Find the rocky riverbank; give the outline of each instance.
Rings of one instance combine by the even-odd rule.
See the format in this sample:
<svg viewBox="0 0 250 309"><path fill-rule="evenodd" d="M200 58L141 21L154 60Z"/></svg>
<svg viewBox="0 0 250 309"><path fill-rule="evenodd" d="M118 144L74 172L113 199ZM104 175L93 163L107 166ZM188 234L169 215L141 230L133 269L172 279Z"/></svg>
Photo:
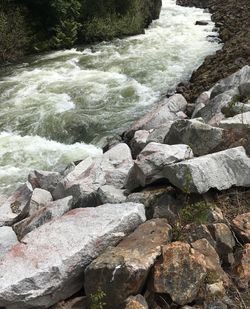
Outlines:
<svg viewBox="0 0 250 309"><path fill-rule="evenodd" d="M94 159L89 158L70 166L61 173L38 171L30 173L28 181L11 196L1 203L0 212L0 307L8 309L44 308L63 309L117 309L150 308L154 309L177 308L188 309L249 308L250 260L250 208L248 203L250 183L250 165L249 150L244 148L248 139L250 127L250 66L245 66L239 71L215 84L208 92L202 93L196 106L189 104L182 95L178 94L164 100L141 119L135 122L124 134L128 144L117 141L107 146L104 154Z"/></svg>
<svg viewBox="0 0 250 309"><path fill-rule="evenodd" d="M187 6L197 6L203 8L208 8L212 14L212 19L215 23L221 39L224 44L222 50L217 51L215 55L209 56L199 68L198 70L193 73L189 83L180 85L178 89L178 92L182 93L189 102L194 102L200 93L211 88L214 83L223 78L235 72L244 66L250 64L250 2L247 0L237 0L237 4L234 0L223 0L219 1L215 0L177 0L177 4Z"/></svg>

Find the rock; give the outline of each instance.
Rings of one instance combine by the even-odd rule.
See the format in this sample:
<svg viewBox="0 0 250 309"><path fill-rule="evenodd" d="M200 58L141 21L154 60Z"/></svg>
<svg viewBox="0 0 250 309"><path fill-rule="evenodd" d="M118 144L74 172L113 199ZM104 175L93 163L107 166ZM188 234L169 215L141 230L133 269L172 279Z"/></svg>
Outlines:
<svg viewBox="0 0 250 309"><path fill-rule="evenodd" d="M250 72L249 75L248 81L245 82L240 84L239 87L239 92L241 96L246 97L250 97ZM249 69L250 71L250 66Z"/></svg>
<svg viewBox="0 0 250 309"><path fill-rule="evenodd" d="M99 188L105 185L112 185L116 188L121 189L123 186L129 170L134 165L129 147L125 143L121 143L112 148L101 156L97 158L88 158L83 161L57 185L57 186L53 194L54 199L59 199L71 195L73 196L73 204L77 207L93 207L99 205L100 203L97 192Z"/></svg>
<svg viewBox="0 0 250 309"><path fill-rule="evenodd" d="M233 255L233 249L235 245L235 241L231 231L227 225L223 223L217 223L213 224L207 225L210 232L216 243L216 250L223 262L227 264L233 264L234 260Z"/></svg>
<svg viewBox="0 0 250 309"><path fill-rule="evenodd" d="M72 210L63 216L52 221L31 232L23 238L23 242L15 246L7 253L5 257L0 263L0 302L1 306L11 309L24 309L28 308L45 309L71 296L81 289L83 285L83 280L84 270L86 266L109 246L115 245L127 234L131 232L140 224L145 220L145 213L143 204L124 203L126 204L108 204L93 208L76 209Z"/></svg>
<svg viewBox="0 0 250 309"><path fill-rule="evenodd" d="M151 142L147 145L139 155L134 163L134 166L130 170L127 178L125 184L125 189L132 190L141 186L143 187L156 181L157 180L164 178L165 169L169 164L183 160L188 159L193 157L192 151L190 147L186 145L165 145Z"/></svg>
<svg viewBox="0 0 250 309"><path fill-rule="evenodd" d="M135 132L139 130L149 130L157 128L162 125L164 125L170 121L178 119L177 113L181 111L185 111L187 103L183 96L179 94L175 94L169 98L167 98L160 102L154 109L149 112L142 118L135 122L124 134L125 138L129 140L133 137Z"/></svg>
<svg viewBox="0 0 250 309"><path fill-rule="evenodd" d="M208 7L208 4L209 0L177 0L176 3L178 5L185 6L189 6L187 7L191 6L200 8L204 8L204 9Z"/></svg>
<svg viewBox="0 0 250 309"><path fill-rule="evenodd" d="M236 263L234 267L234 272L236 276L236 281L239 288L248 290L250 286L250 244L246 244L242 250L239 253L236 259Z"/></svg>
<svg viewBox="0 0 250 309"><path fill-rule="evenodd" d="M32 193L32 189L29 183L27 181L27 183L19 187L3 204L0 208L0 227L5 225L9 226L24 218L28 213L28 207L30 199Z"/></svg>
<svg viewBox="0 0 250 309"><path fill-rule="evenodd" d="M250 104L248 103L237 102L233 104L230 104L222 108L222 110L221 110L224 115L229 118L235 116L235 115L245 113L250 111ZM228 119L225 119L221 121L225 121Z"/></svg>
<svg viewBox="0 0 250 309"><path fill-rule="evenodd" d="M231 130L238 133L244 132L246 129L250 129L250 112L246 112L246 113L237 114L236 116L228 118L223 120L219 123L219 127L224 129Z"/></svg>
<svg viewBox="0 0 250 309"><path fill-rule="evenodd" d="M18 243L18 241L16 235L11 227L3 226L5 227L0 227L0 260L4 257L7 252L16 244Z"/></svg>
<svg viewBox="0 0 250 309"><path fill-rule="evenodd" d="M225 286L229 286L229 279L227 275L222 268L220 263L220 259L216 251L212 245L208 242L208 240L203 238L191 243L192 248L204 255L205 266L207 271L207 282L210 284L218 283L219 282L223 282Z"/></svg>
<svg viewBox="0 0 250 309"><path fill-rule="evenodd" d="M246 243L250 243L250 211L249 213L245 213L237 216L237 217L233 219L232 224L233 229L239 239Z"/></svg>
<svg viewBox="0 0 250 309"><path fill-rule="evenodd" d="M52 219L60 217L70 210L72 209L72 204L73 198L70 196L63 199L52 202L46 204L46 207L44 207L40 209L29 217L17 223L13 226L13 228L18 237L20 241L25 235L29 233L35 229L52 220Z"/></svg>
<svg viewBox="0 0 250 309"><path fill-rule="evenodd" d="M247 155L243 147L237 147L185 161L166 166L162 174L174 185L185 192L202 193L206 193L209 189L214 188L221 190L228 189L233 186L246 187L250 187L250 179L249 175L250 169L250 159Z"/></svg>
<svg viewBox="0 0 250 309"><path fill-rule="evenodd" d="M28 215L30 216L45 206L45 205L53 200L52 196L50 192L43 189L37 188L35 188L31 196L31 199L29 204L29 208Z"/></svg>
<svg viewBox="0 0 250 309"><path fill-rule="evenodd" d="M192 243L200 239L205 239L209 242L211 246L215 248L216 247L216 243L206 225L204 224L199 225L195 224L189 224L185 226L183 230L183 233L186 237L188 242Z"/></svg>
<svg viewBox="0 0 250 309"><path fill-rule="evenodd" d="M198 20L200 21L196 21L195 25L205 26L209 24L209 21L203 20Z"/></svg>
<svg viewBox="0 0 250 309"><path fill-rule="evenodd" d="M156 259L161 253L161 245L165 244L171 240L171 228L165 219L155 219L146 222L137 228L135 232L125 238L114 248L110 248L95 260L86 268L85 275L85 288L86 296L95 293L98 286L106 295L103 300L107 305L108 308L120 308L121 304L125 301L127 297L141 292L149 272Z"/></svg>
<svg viewBox="0 0 250 309"><path fill-rule="evenodd" d="M148 305L145 299L142 295L135 295L137 296L132 296L128 298L126 302L126 306L125 309L148 309Z"/></svg>
<svg viewBox="0 0 250 309"><path fill-rule="evenodd" d="M130 142L130 146L133 158L136 158L138 154L142 151L142 149L146 146L148 137L149 137L149 131L145 130L140 130L135 132L134 136Z"/></svg>
<svg viewBox="0 0 250 309"><path fill-rule="evenodd" d="M120 143L122 143L122 138L118 135L113 135L105 137L104 137L103 141L101 143L102 148L104 153L106 152L115 146Z"/></svg>
<svg viewBox="0 0 250 309"><path fill-rule="evenodd" d="M111 185L105 185L101 187L100 187L97 192L98 197L100 200L100 204L104 204L109 203L113 204L117 203L121 203L125 202L127 198L124 194L124 190L118 189Z"/></svg>
<svg viewBox="0 0 250 309"><path fill-rule="evenodd" d="M147 144L151 142L162 143L164 143L164 139L167 134L168 133L171 126L173 122L174 121L169 121L168 123L157 128L152 130L150 130L150 133L147 140Z"/></svg>
<svg viewBox="0 0 250 309"><path fill-rule="evenodd" d="M194 155L201 156L212 152L222 143L223 139L223 129L213 127L202 122L202 119L194 119L190 120L178 120L173 123L169 131L164 140L164 143L169 145L180 144L184 144L189 145L192 149Z"/></svg>
<svg viewBox="0 0 250 309"><path fill-rule="evenodd" d="M36 188L40 188L48 191L51 193L53 192L58 183L61 179L62 178L61 174L60 174L56 172L41 171L35 170L28 175L28 179L34 189Z"/></svg>
<svg viewBox="0 0 250 309"><path fill-rule="evenodd" d="M180 242L175 242L168 245L163 246L162 251L162 262L158 260L153 269L153 291L157 293L165 293L169 294L172 300L179 305L184 305L193 301L196 297L205 280L206 274L206 266L204 260L204 256L194 249L188 244Z"/></svg>
<svg viewBox="0 0 250 309"><path fill-rule="evenodd" d="M86 297L82 296L83 297L77 297L73 299L67 301L63 301L52 307L50 308L53 309L88 309L88 303Z"/></svg>

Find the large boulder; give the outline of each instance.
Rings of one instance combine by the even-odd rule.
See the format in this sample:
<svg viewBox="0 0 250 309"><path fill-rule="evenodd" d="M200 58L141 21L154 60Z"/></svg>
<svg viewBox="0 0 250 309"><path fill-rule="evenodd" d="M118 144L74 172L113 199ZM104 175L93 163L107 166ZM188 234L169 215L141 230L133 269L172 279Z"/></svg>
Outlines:
<svg viewBox="0 0 250 309"><path fill-rule="evenodd" d="M212 152L222 143L223 139L223 129L217 128L206 124L200 119L193 119L191 120L178 120L173 123L169 131L164 140L164 143L172 145L175 144L184 144L189 145L192 149L193 153L198 156L204 155Z"/></svg>
<svg viewBox="0 0 250 309"><path fill-rule="evenodd" d="M133 165L133 161L129 147L125 143L121 143L112 148L101 156L97 158L87 158L75 167L75 169L66 176L57 186L53 194L54 198L57 199L72 195L73 197L73 204L79 207L91 207L100 205L100 200L97 193L99 188L105 185L112 185L116 188L121 189L123 186L129 170Z"/></svg>
<svg viewBox="0 0 250 309"><path fill-rule="evenodd" d="M33 230L52 220L53 219L61 216L67 212L72 209L72 204L73 198L70 196L63 199L48 203L46 206L40 209L27 218L17 223L13 226L13 228L15 232L18 236L19 240L23 238L26 234L30 233Z"/></svg>
<svg viewBox="0 0 250 309"><path fill-rule="evenodd" d="M134 163L133 167L130 170L127 178L125 184L125 188L132 190L136 188L141 186L143 187L156 181L157 180L164 178L165 173L164 172L166 167L170 164L184 160L189 159L193 157L193 153L190 147L182 144L178 145L167 145L155 143L152 142L147 145L139 155Z"/></svg>
<svg viewBox="0 0 250 309"><path fill-rule="evenodd" d="M119 309L127 297L141 292L149 272L156 259L161 253L161 246L165 244L171 240L171 228L166 219L155 219L146 222L137 228L134 233L128 236L120 242L118 246L114 248L109 248L106 252L101 255L88 266L85 272L85 291L88 295L95 294L98 288L104 291L105 295L104 301L107 305L108 308Z"/></svg>
<svg viewBox="0 0 250 309"><path fill-rule="evenodd" d="M11 227L5 226L4 227L0 227L0 260L4 257L7 252L16 244L18 243L18 241L15 233Z"/></svg>
<svg viewBox="0 0 250 309"><path fill-rule="evenodd" d="M196 297L205 280L206 274L206 265L203 254L194 249L188 244L180 242L176 242L163 246L162 251L162 261L158 261L155 265L153 271L153 284L152 288L154 292L159 293L169 294L172 300L179 305L184 305L193 301Z"/></svg>
<svg viewBox="0 0 250 309"><path fill-rule="evenodd" d="M0 227L5 225L10 226L20 220L24 218L28 215L28 208L31 196L33 190L30 184L27 181L27 183L21 186L4 202L0 208Z"/></svg>
<svg viewBox="0 0 250 309"><path fill-rule="evenodd" d="M178 114L180 111L183 112L185 111L187 104L186 100L183 96L179 94L175 94L175 95L165 99L157 105L154 109L149 112L142 118L136 121L124 134L125 138L129 139L133 138L135 132L139 130L149 130L157 128L162 125L164 125L170 121L175 120L179 118Z"/></svg>
<svg viewBox="0 0 250 309"><path fill-rule="evenodd" d="M142 204L127 203L123 204L108 204L93 208L76 209L72 210L63 216L48 223L33 231L24 237L22 243L16 245L8 252L0 263L0 302L1 306L11 309L29 309L27 308L45 309L74 294L82 288L84 271L86 266L109 246L115 245L127 234L131 232L145 220L145 210Z"/></svg>
<svg viewBox="0 0 250 309"><path fill-rule="evenodd" d="M164 168L164 176L174 185L185 192L204 193L213 188L220 190L228 189L233 186L246 187L250 187L250 159L247 155L243 147L238 147L215 153L169 165Z"/></svg>

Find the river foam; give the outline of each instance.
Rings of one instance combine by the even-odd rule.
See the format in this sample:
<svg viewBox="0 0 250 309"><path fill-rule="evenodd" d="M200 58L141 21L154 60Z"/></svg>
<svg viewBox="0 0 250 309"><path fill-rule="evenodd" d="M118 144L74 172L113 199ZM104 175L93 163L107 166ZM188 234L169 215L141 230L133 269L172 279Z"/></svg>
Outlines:
<svg viewBox="0 0 250 309"><path fill-rule="evenodd" d="M0 185L4 191L16 181L22 181L29 169L57 169L73 160L81 159L89 155L93 156L101 152L97 146L100 140L107 135L120 132L132 122L143 114L168 91L172 91L180 81L187 80L194 69L200 65L206 56L213 53L221 46L217 43L208 41L207 35L215 35L212 21L206 26L195 26L196 20L210 20L210 15L197 8L188 8L176 6L174 0L163 0L163 6L160 19L153 22L144 35L140 35L110 42L105 42L88 47L55 52L33 58L28 63L10 68L9 74L5 74L0 81L0 132L11 132L0 134L1 151L0 168Z"/></svg>

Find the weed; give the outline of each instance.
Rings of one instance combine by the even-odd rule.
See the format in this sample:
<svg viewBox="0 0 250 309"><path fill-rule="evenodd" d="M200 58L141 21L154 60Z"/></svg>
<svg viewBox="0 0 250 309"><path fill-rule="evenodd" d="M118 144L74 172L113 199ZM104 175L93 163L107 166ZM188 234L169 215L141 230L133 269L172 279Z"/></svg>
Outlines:
<svg viewBox="0 0 250 309"><path fill-rule="evenodd" d="M91 306L90 309L104 309L105 304L106 305L103 301L103 299L106 295L106 293L104 292L99 288L96 292L90 295L91 302Z"/></svg>

